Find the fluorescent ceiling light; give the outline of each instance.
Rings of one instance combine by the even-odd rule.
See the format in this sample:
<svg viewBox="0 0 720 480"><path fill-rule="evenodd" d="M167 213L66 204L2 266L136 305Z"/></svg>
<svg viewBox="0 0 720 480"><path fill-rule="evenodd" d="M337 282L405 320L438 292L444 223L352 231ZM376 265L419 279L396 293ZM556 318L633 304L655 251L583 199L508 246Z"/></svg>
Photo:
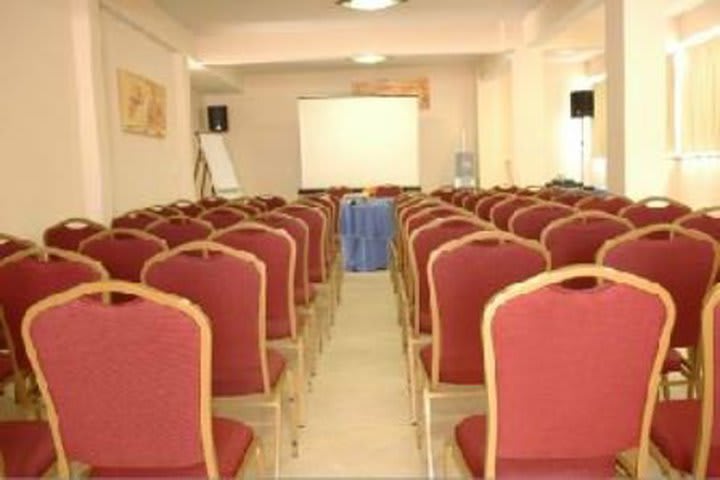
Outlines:
<svg viewBox="0 0 720 480"><path fill-rule="evenodd" d="M356 63L365 64L376 64L384 62L388 59L386 56L380 54L370 53L364 53L356 55L350 58Z"/></svg>
<svg viewBox="0 0 720 480"><path fill-rule="evenodd" d="M201 62L197 60L190 57L187 57L187 65L190 70L204 70L206 69L205 65Z"/></svg>
<svg viewBox="0 0 720 480"><path fill-rule="evenodd" d="M408 0L337 0L336 3L345 7L357 10L370 11L385 9L407 1Z"/></svg>

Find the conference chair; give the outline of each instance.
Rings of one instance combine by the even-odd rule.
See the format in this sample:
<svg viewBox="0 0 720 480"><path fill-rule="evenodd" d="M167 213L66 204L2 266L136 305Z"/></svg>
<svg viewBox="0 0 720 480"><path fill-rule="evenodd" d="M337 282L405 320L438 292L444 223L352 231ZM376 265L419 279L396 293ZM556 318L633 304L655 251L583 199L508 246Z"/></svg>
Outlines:
<svg viewBox="0 0 720 480"><path fill-rule="evenodd" d="M516 194L520 189L521 188L515 185L497 185L491 188L491 190L500 193Z"/></svg>
<svg viewBox="0 0 720 480"><path fill-rule="evenodd" d="M243 200L232 201L224 205L224 208L230 208L241 212L246 215L248 219L256 216L263 212L261 209L249 203L245 199L241 199Z"/></svg>
<svg viewBox="0 0 720 480"><path fill-rule="evenodd" d="M265 212L269 210L269 205L263 200L260 197L256 196L254 197L247 197L244 199L247 204L257 209L261 213Z"/></svg>
<svg viewBox="0 0 720 480"><path fill-rule="evenodd" d="M287 214L304 222L308 228L309 235L308 240L308 272L311 284L318 290L318 299L322 299L325 309L327 322L324 322L324 334L329 338L330 326L334 320L335 312L335 302L336 296L334 292L335 288L332 276L328 270L327 252L328 244L327 238L328 234L327 216L317 207L299 204L290 204L276 210L281 213Z"/></svg>
<svg viewBox="0 0 720 480"><path fill-rule="evenodd" d="M156 214L162 217L166 218L183 215L185 214L182 211L174 207L165 205L154 205L149 207L145 208L145 210Z"/></svg>
<svg viewBox="0 0 720 480"><path fill-rule="evenodd" d="M507 199L512 198L512 194L508 193L495 193L491 195L483 198L476 203L474 213L477 217L485 221L491 221L490 214L492 208L497 204Z"/></svg>
<svg viewBox="0 0 720 480"><path fill-rule="evenodd" d="M400 277L404 267L404 258L402 230L403 221L400 219L405 210L421 202L427 198L421 194L414 194L405 196L404 194L396 199L394 206L394 235L390 244L390 273L394 291L398 296L399 303L399 296L402 280ZM398 306L398 312L400 307Z"/></svg>
<svg viewBox="0 0 720 480"><path fill-rule="evenodd" d="M540 201L532 197L525 197L516 195L505 199L497 203L490 209L489 213L490 221L499 229L505 231L509 231L509 221L513 214L520 209L528 206L536 204Z"/></svg>
<svg viewBox="0 0 720 480"><path fill-rule="evenodd" d="M681 226L703 232L713 237L716 241L720 241L720 206L715 206L701 209L691 213L689 213L675 220L674 223Z"/></svg>
<svg viewBox="0 0 720 480"><path fill-rule="evenodd" d="M330 186L326 191L327 193L335 198L342 199L346 195L353 192L352 188L345 186Z"/></svg>
<svg viewBox="0 0 720 480"><path fill-rule="evenodd" d="M300 198L297 203L304 204L320 209L326 217L327 233L327 253L326 260L328 263L328 272L331 277L334 286L335 302L339 304L341 299L342 284L344 276L344 262L342 256L341 241L339 231L339 223L340 219L339 210L340 206L339 202L336 204L333 198L328 195L313 195Z"/></svg>
<svg viewBox="0 0 720 480"><path fill-rule="evenodd" d="M498 292L509 285L525 280L549 268L549 253L537 242L524 239L509 233L497 231L483 231L469 234L442 244L432 252L427 267L432 321L432 342L420 350L419 364L421 372L424 438L427 473L430 477L434 476L434 450L432 446L432 400L484 395L485 381L481 338L479 334L480 322L486 303Z"/></svg>
<svg viewBox="0 0 720 480"><path fill-rule="evenodd" d="M509 231L524 238L535 240L540 240L543 229L557 219L568 217L578 211L572 207L562 204L551 202L542 202L522 208L513 213L508 222L508 227Z"/></svg>
<svg viewBox="0 0 720 480"><path fill-rule="evenodd" d="M469 212L474 214L477 203L483 199L491 195L492 193L488 191L478 191L474 193L466 196L465 196L463 200L462 207Z"/></svg>
<svg viewBox="0 0 720 480"><path fill-rule="evenodd" d="M191 241L207 239L213 233L213 226L208 222L196 218L184 216L169 217L165 219L156 221L148 226L145 231L165 241L169 249Z"/></svg>
<svg viewBox="0 0 720 480"><path fill-rule="evenodd" d="M227 206L218 206L205 211L196 218L207 222L211 224L215 230L227 228L250 218L248 214L238 209Z"/></svg>
<svg viewBox="0 0 720 480"><path fill-rule="evenodd" d="M653 417L650 436L652 441L651 452L665 474L672 478L680 478L688 476L695 478L720 478L720 440L719 436L720 396L717 389L720 382L717 365L718 347L720 343L720 329L718 325L720 318L720 286L716 285L709 295L703 309L701 338L702 346L702 394L700 399L689 399L666 401L658 404Z"/></svg>
<svg viewBox="0 0 720 480"><path fill-rule="evenodd" d="M294 283L297 252L295 243L291 236L283 230L273 228L261 223L247 222L240 225L216 232L211 236L210 240L235 249L251 253L265 265L266 293L265 299L266 331L267 340L275 347L291 354L294 360L295 386L295 402L298 420L303 425L305 418L305 407L307 383L306 365L311 364L309 342L305 316L299 315L295 308Z"/></svg>
<svg viewBox="0 0 720 480"><path fill-rule="evenodd" d="M617 215L619 211L628 206L633 204L632 200L626 197L617 195L606 195L602 196L596 195L589 195L578 201L574 206L580 210L593 210L602 211L610 214Z"/></svg>
<svg viewBox="0 0 720 480"><path fill-rule="evenodd" d="M47 423L43 421L9 420L0 421L0 478L22 478L26 477L37 478L48 476L52 471L52 467L55 461L55 453L50 429Z"/></svg>
<svg viewBox="0 0 720 480"><path fill-rule="evenodd" d="M211 416L211 334L209 322L201 310L184 299L135 284L113 281L85 284L46 298L30 308L23 323L23 337L45 404L57 456L58 476L67 479L79 475L70 465L85 464L91 477L186 477L229 478L244 473L248 459L260 456L260 446L251 428L239 422ZM134 297L134 301L121 305L110 305L101 300L115 294Z"/></svg>
<svg viewBox="0 0 720 480"><path fill-rule="evenodd" d="M547 201L551 201L562 193L563 189L558 188L554 187L543 187L539 191L535 193L534 197L538 199Z"/></svg>
<svg viewBox="0 0 720 480"><path fill-rule="evenodd" d="M621 472L634 478L648 478L649 435L661 365L668 346L674 315L674 307L670 295L658 285L635 275L597 266L582 265L545 273L509 287L493 298L485 309L481 328L487 393L487 414L467 417L458 424L446 449L446 468L454 456L463 473L473 478L610 478ZM602 283L598 288L582 291L563 288L569 280L594 276ZM622 453L631 449L636 451L632 464Z"/></svg>
<svg viewBox="0 0 720 480"><path fill-rule="evenodd" d="M543 191L545 187L537 185L532 185L520 188L516 193L516 195L523 196L528 196L535 197Z"/></svg>
<svg viewBox="0 0 720 480"><path fill-rule="evenodd" d="M85 239L97 233L106 229L106 227L98 223L88 219L82 218L69 218L49 227L44 231L43 238L45 246L73 251L77 251L81 242Z"/></svg>
<svg viewBox="0 0 720 480"><path fill-rule="evenodd" d="M215 196L211 196L207 197L204 197L198 200L197 204L206 210L210 210L227 204L229 200L223 197Z"/></svg>
<svg viewBox="0 0 720 480"><path fill-rule="evenodd" d="M720 259L717 242L704 233L669 224L653 225L629 232L606 242L597 254L597 263L642 276L663 286L671 295L676 307L677 315L670 341L671 350L667 354L663 365L662 394L666 399L670 397L670 386L680 384L686 384L689 398L695 394L699 377L698 346L703 301L716 277ZM670 373L678 373L683 377L683 381L670 381ZM687 349L687 357L683 356L678 349Z"/></svg>
<svg viewBox="0 0 720 480"><path fill-rule="evenodd" d="M659 196L646 198L623 208L618 213L618 215L629 220L636 228L659 224L670 223L683 216L691 212L690 207L681 203L666 197L660 197Z"/></svg>
<svg viewBox="0 0 720 480"><path fill-rule="evenodd" d="M564 190L553 196L552 201L570 206L575 206L579 202L592 194L586 191L578 189L573 189L569 190Z"/></svg>
<svg viewBox="0 0 720 480"><path fill-rule="evenodd" d="M477 191L473 188L462 188L455 191L450 199L450 203L454 205L459 208L462 208L463 200L467 197L474 194Z"/></svg>
<svg viewBox="0 0 720 480"><path fill-rule="evenodd" d="M445 185L438 188L430 192L430 196L434 197L443 201L444 202L451 203L452 197L456 190L451 185Z"/></svg>
<svg viewBox="0 0 720 480"><path fill-rule="evenodd" d="M115 229L119 228L128 229L135 229L142 230L150 224L156 221L164 218L164 217L148 210L133 210L113 219L111 223L111 228Z"/></svg>
<svg viewBox="0 0 720 480"><path fill-rule="evenodd" d="M201 206L189 200L185 199L179 199L172 203L168 205L168 206L180 211L183 215L194 218L200 215L205 209Z"/></svg>
<svg viewBox="0 0 720 480"><path fill-rule="evenodd" d="M406 353L412 424L417 422L417 399L416 360L420 347L428 342L432 333L432 319L430 311L430 302L428 282L427 267L431 253L442 244L470 233L485 230L494 230L493 225L468 215L439 218L418 228L411 234L408 245L410 270L409 289L412 301L406 313L404 329L404 343L406 347Z"/></svg>
<svg viewBox="0 0 720 480"><path fill-rule="evenodd" d="M16 401L25 406L30 406L34 381L31 375L30 366L21 335L21 327L24 315L30 306L48 296L79 284L108 279L108 273L99 263L75 252L50 247L46 248L33 247L18 252L0 261L0 323L12 367Z"/></svg>
<svg viewBox="0 0 720 480"><path fill-rule="evenodd" d="M275 195L261 195L257 197L266 204L271 211L284 206L288 203L283 197Z"/></svg>
<svg viewBox="0 0 720 480"><path fill-rule="evenodd" d="M20 251L27 249L36 247L34 242L11 235L10 234L0 233L0 260L8 257Z"/></svg>
<svg viewBox="0 0 720 480"><path fill-rule="evenodd" d="M396 185L386 184L377 186L373 195L378 198L397 198L403 191L402 187Z"/></svg>
<svg viewBox="0 0 720 480"><path fill-rule="evenodd" d="M80 245L80 253L98 261L104 266L112 279L134 282L139 282L142 268L147 260L158 253L167 249L165 241L149 233L140 230L115 228L100 232L84 240ZM117 294L111 299L116 303L121 303L129 300L132 298Z"/></svg>

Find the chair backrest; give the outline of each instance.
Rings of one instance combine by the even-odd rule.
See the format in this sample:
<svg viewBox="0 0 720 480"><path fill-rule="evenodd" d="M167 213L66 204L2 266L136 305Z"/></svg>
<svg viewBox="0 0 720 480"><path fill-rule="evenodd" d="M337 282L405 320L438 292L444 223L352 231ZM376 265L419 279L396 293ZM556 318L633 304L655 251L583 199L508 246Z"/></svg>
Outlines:
<svg viewBox="0 0 720 480"><path fill-rule="evenodd" d="M492 188L493 191L500 193L505 193L514 194L520 190L520 187L513 185L497 185Z"/></svg>
<svg viewBox="0 0 720 480"><path fill-rule="evenodd" d="M79 252L98 261L106 268L112 279L134 282L140 282L140 274L144 264L151 257L167 248L165 241L149 233L139 230L118 228L102 231L84 240L80 245Z"/></svg>
<svg viewBox="0 0 720 480"><path fill-rule="evenodd" d="M700 231L709 235L717 241L720 241L720 206L701 209L683 216L675 220L675 224L688 228Z"/></svg>
<svg viewBox="0 0 720 480"><path fill-rule="evenodd" d="M532 197L524 196L513 196L495 204L490 210L489 214L491 222L499 229L505 231L509 231L509 221L513 214L520 209L528 206L536 204L540 201Z"/></svg>
<svg viewBox="0 0 720 480"><path fill-rule="evenodd" d="M550 251L552 268L557 268L575 264L594 263L597 252L606 241L630 231L634 228L627 220L603 212L589 211L578 213L553 221L541 233L541 243Z"/></svg>
<svg viewBox="0 0 720 480"><path fill-rule="evenodd" d="M529 280L509 287L494 298L486 308L482 327L488 400L485 478L496 478L498 459L584 459L611 457L631 448L639 449L633 478L644 478L647 474L650 426L663 359L667 351L674 315L674 307L670 296L662 287L634 275L596 266L583 265L541 274ZM590 290L574 290L563 288L562 283L580 277L595 277L601 280L600 285Z"/></svg>
<svg viewBox="0 0 720 480"><path fill-rule="evenodd" d="M553 201L570 206L574 206L580 201L586 198L591 195L591 194L583 190L574 189L570 190L566 190L560 192L552 198Z"/></svg>
<svg viewBox="0 0 720 480"><path fill-rule="evenodd" d="M451 203L452 197L456 190L452 186L446 185L447 186L442 186L430 192L430 196L437 198L445 202Z"/></svg>
<svg viewBox="0 0 720 480"><path fill-rule="evenodd" d="M691 208L681 203L666 197L649 197L627 206L619 211L618 215L629 220L636 228L659 224L670 223L683 216L691 212Z"/></svg>
<svg viewBox="0 0 720 480"><path fill-rule="evenodd" d="M641 276L662 285L671 294L677 310L677 318L671 340L672 347L689 347L698 345L701 312L704 298L714 282L717 273L719 257L717 243L710 237L704 233L669 224L649 226L630 232L606 242L597 254L597 263Z"/></svg>
<svg viewBox="0 0 720 480"><path fill-rule="evenodd" d="M248 219L254 217L262 212L262 210L254 205L250 204L245 200L240 200L231 202L223 206L223 208L228 208L239 211L245 215Z"/></svg>
<svg viewBox="0 0 720 480"><path fill-rule="evenodd" d="M435 219L453 216L469 216L467 212L451 205L444 205L430 206L415 213L407 218L404 227L404 235L407 241L415 230Z"/></svg>
<svg viewBox="0 0 720 480"><path fill-rule="evenodd" d="M135 229L142 230L150 224L156 221L164 218L164 217L148 210L133 210L113 219L111 223L111 228L115 229L119 228L128 229Z"/></svg>
<svg viewBox="0 0 720 480"><path fill-rule="evenodd" d="M476 189L465 188L455 191L452 195L450 203L454 205L459 208L461 208L463 204L463 200L467 197L472 195L476 193Z"/></svg>
<svg viewBox="0 0 720 480"><path fill-rule="evenodd" d="M237 209L226 206L220 206L205 211L196 218L203 220L209 223L217 230L227 228L248 219L250 215Z"/></svg>
<svg viewBox="0 0 720 480"><path fill-rule="evenodd" d="M139 285L116 281L85 284L47 298L30 308L23 323L23 336L46 405L58 459L60 477L69 478L69 462L75 461L91 466L110 466L120 468L173 468L204 463L207 475L213 479L219 476L212 433L210 379L211 332L206 318L200 310L183 299ZM133 296L136 300L120 306L108 305L96 298L109 293Z"/></svg>
<svg viewBox="0 0 720 480"><path fill-rule="evenodd" d="M8 343L13 354L15 366L22 370L27 370L29 366L27 357L21 336L21 325L23 317L30 306L48 296L70 288L79 284L108 279L108 273L99 263L79 254L70 251L52 248L31 248L16 253L0 261L0 304L3 310Z"/></svg>
<svg viewBox="0 0 720 480"><path fill-rule="evenodd" d="M717 366L718 356L720 352L720 285L716 285L709 294L703 310L701 343L703 377L701 419L699 429L699 436L695 453L693 473L696 478L706 478L717 477L720 466L716 455L711 455L711 452L716 451L720 442L720 370Z"/></svg>
<svg viewBox="0 0 720 480"><path fill-rule="evenodd" d="M574 208L566 205L552 202L544 202L528 206L515 211L508 222L508 228L510 232L525 238L536 240L540 240L542 232L546 226L558 219L568 217L577 211Z"/></svg>
<svg viewBox="0 0 720 480"><path fill-rule="evenodd" d="M513 196L509 193L495 193L495 194L485 197L476 203L474 214L481 219L486 221L490 221L490 213L492 208L497 204Z"/></svg>
<svg viewBox="0 0 720 480"><path fill-rule="evenodd" d="M253 222L248 222L217 232L211 236L211 240L229 247L248 252L252 254L265 264L266 278L266 319L269 329L281 336L296 337L296 315L294 299L294 281L296 262L296 246L294 241L288 233L281 229L275 229L264 224Z"/></svg>
<svg viewBox="0 0 720 480"><path fill-rule="evenodd" d="M209 318L212 331L212 381L214 394L220 396L237 393L237 384L248 369L257 369L257 377L262 379L262 393L270 393L270 384L266 354L266 269L262 261L251 253L209 241L198 241L186 244L153 257L146 265L142 273L143 282L157 289L182 296L199 306Z"/></svg>
<svg viewBox="0 0 720 480"><path fill-rule="evenodd" d="M380 185L376 187L374 194L375 197L382 198L394 198L401 194L403 191L402 187L395 185L385 184L387 185Z"/></svg>
<svg viewBox="0 0 720 480"><path fill-rule="evenodd" d="M515 195L526 196L530 196L535 197L543 191L545 187L537 185L531 185L522 188L517 191Z"/></svg>
<svg viewBox="0 0 720 480"><path fill-rule="evenodd" d="M196 217L204 211L203 207L189 200L183 199L179 199L169 205L171 207L182 212L183 215L190 217Z"/></svg>
<svg viewBox="0 0 720 480"><path fill-rule="evenodd" d="M177 246L191 241L207 239L213 231L212 225L208 222L195 218L184 216L176 216L157 221L150 225L144 230L164 240L169 248L173 248Z"/></svg>
<svg viewBox="0 0 720 480"><path fill-rule="evenodd" d="M308 261L308 246L309 230L306 224L302 220L280 212L271 211L257 218L256 221L267 225L276 229L281 229L288 233L294 240L296 248L296 256L294 286L295 291L299 293L303 305L307 305L311 299L311 291L309 278Z"/></svg>
<svg viewBox="0 0 720 480"><path fill-rule="evenodd" d="M208 197L204 197L200 199L197 203L202 207L207 210L209 210L217 207L222 206L229 202L229 200L223 197L213 196Z"/></svg>
<svg viewBox="0 0 720 480"><path fill-rule="evenodd" d="M602 211L607 213L617 215L619 211L628 206L633 204L632 200L624 196L608 195L604 196L594 195L590 195L578 201L575 205L575 207L581 210L591 210Z"/></svg>
<svg viewBox="0 0 720 480"><path fill-rule="evenodd" d="M537 242L523 239L507 232L495 231L479 231L447 242L436 248L431 254L427 268L429 283L433 338L431 380L433 387L444 380L445 372L464 372L481 369L483 365L482 342L479 334L480 322L486 304L495 294L510 284L525 280L549 268L549 253Z"/></svg>
<svg viewBox="0 0 720 480"><path fill-rule="evenodd" d="M469 212L474 214L477 203L482 199L491 195L492 193L488 191L478 191L464 197L462 203L462 207Z"/></svg>
<svg viewBox="0 0 720 480"><path fill-rule="evenodd" d="M309 235L308 240L308 272L311 283L323 283L328 279L327 262L328 255L327 248L328 229L326 215L318 208L307 205L294 204L290 204L278 209L280 213L283 213L299 219L305 223L308 228Z"/></svg>
<svg viewBox="0 0 720 480"><path fill-rule="evenodd" d="M268 211L269 207L267 203L258 197L249 197L244 199L247 204L253 207L260 213Z"/></svg>
<svg viewBox="0 0 720 480"><path fill-rule="evenodd" d="M175 216L184 215L182 211L172 206L164 205L154 205L149 207L145 208L145 210L166 218Z"/></svg>
<svg viewBox="0 0 720 480"><path fill-rule="evenodd" d="M339 202L336 206L334 199L328 195L311 195L309 196L301 197L297 202L301 204L306 204L320 209L325 214L328 227L328 241L331 242L331 236L337 234L339 227L339 216L338 212Z"/></svg>
<svg viewBox="0 0 720 480"><path fill-rule="evenodd" d="M534 197L543 200L550 201L555 198L560 194L560 189L553 187L547 187L541 189L535 193Z"/></svg>
<svg viewBox="0 0 720 480"><path fill-rule="evenodd" d="M414 305L413 327L416 335L421 332L421 316L431 320L427 266L430 256L435 249L446 242L473 232L495 229L491 225L472 216L452 216L437 219L417 229L411 234L408 245L408 257L410 276L409 283ZM429 327L431 327L431 321L427 321Z"/></svg>
<svg viewBox="0 0 720 480"><path fill-rule="evenodd" d="M283 197L275 195L261 195L257 197L262 201L268 206L269 210L274 210L283 206L287 204L287 201Z"/></svg>
<svg viewBox="0 0 720 480"><path fill-rule="evenodd" d="M34 242L26 239L22 239L8 234L0 233L0 260L1 260L20 251L35 247Z"/></svg>
<svg viewBox="0 0 720 480"><path fill-rule="evenodd" d="M105 230L105 226L91 220L82 218L71 218L60 222L46 229L43 235L43 241L46 246L73 251L77 251L82 241L98 232Z"/></svg>

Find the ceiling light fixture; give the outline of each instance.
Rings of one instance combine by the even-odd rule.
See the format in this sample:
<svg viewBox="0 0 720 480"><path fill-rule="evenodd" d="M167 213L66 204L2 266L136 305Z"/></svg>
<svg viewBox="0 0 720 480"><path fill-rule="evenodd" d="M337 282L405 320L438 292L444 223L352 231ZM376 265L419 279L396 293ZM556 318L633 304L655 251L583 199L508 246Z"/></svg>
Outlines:
<svg viewBox="0 0 720 480"><path fill-rule="evenodd" d="M374 53L361 53L363 54L358 54L351 57L351 60L356 63L370 65L374 64L378 64L386 61L387 57L383 55Z"/></svg>
<svg viewBox="0 0 720 480"><path fill-rule="evenodd" d="M395 6L401 3L405 3L408 0L337 0L336 3L345 7L356 10L371 11L380 10Z"/></svg>

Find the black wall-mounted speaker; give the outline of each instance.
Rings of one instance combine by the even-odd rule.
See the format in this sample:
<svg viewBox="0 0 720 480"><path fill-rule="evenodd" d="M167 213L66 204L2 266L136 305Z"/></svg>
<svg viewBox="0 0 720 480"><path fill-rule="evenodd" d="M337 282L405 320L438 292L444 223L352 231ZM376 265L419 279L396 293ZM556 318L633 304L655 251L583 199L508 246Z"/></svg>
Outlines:
<svg viewBox="0 0 720 480"><path fill-rule="evenodd" d="M228 129L227 106L223 105L212 105L207 107L208 115L208 127L210 131L217 132L226 132Z"/></svg>
<svg viewBox="0 0 720 480"><path fill-rule="evenodd" d="M571 118L594 117L594 92L590 90L571 91Z"/></svg>

